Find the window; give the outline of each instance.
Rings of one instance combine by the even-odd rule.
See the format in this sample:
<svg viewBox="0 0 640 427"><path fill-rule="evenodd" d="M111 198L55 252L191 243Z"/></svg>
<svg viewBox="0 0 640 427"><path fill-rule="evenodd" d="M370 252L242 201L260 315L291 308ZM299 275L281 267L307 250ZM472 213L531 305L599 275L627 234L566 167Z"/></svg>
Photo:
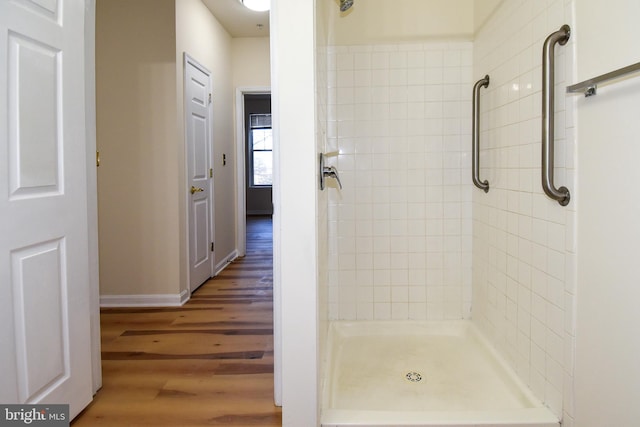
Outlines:
<svg viewBox="0 0 640 427"><path fill-rule="evenodd" d="M271 114L249 114L249 145L250 167L250 185L256 187L272 185L272 177L273 161L272 152L273 148L272 139Z"/></svg>

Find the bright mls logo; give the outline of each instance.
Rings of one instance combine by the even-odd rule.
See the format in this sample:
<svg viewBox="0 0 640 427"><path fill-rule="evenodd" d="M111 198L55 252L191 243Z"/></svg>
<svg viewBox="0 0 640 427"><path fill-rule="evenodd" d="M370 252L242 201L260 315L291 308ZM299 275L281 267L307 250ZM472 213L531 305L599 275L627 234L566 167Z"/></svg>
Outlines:
<svg viewBox="0 0 640 427"><path fill-rule="evenodd" d="M11 426L30 426L53 427L67 427L70 425L69 414L69 405L63 404L57 405L0 405L0 427Z"/></svg>

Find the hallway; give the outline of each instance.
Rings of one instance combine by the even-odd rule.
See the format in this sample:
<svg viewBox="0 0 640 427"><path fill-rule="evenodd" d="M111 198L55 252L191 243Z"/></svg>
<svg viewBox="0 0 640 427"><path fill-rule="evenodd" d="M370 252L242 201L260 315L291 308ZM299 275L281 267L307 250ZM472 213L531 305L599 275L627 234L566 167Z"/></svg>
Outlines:
<svg viewBox="0 0 640 427"><path fill-rule="evenodd" d="M260 217L247 219L247 255L231 264L215 278L208 281L193 294L191 300L182 307L156 308L101 309L103 385L88 408L71 424L75 427L90 426L192 426L212 425L233 426L281 426L281 410L273 405L273 357L272 228L271 218Z"/></svg>

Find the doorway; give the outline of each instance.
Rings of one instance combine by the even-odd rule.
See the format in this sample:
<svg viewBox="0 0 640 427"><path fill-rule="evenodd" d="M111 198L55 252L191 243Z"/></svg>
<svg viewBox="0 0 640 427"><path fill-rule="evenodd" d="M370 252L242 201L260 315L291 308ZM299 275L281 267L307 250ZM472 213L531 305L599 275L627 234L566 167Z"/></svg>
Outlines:
<svg viewBox="0 0 640 427"><path fill-rule="evenodd" d="M238 256L246 255L247 221L247 215L264 215L269 216L273 215L272 187L262 176L255 184L250 175L252 168L249 160L250 156L249 143L251 131L251 115L254 115L255 127L257 134L261 130L271 129L271 89L267 87L241 87L236 90L236 134L237 206L237 227L236 244ZM273 145L266 144L259 145L259 150L265 150ZM264 115L269 115L267 124ZM248 98L250 105L245 105ZM264 156L264 152L262 151L260 155Z"/></svg>
<svg viewBox="0 0 640 427"><path fill-rule="evenodd" d="M271 112L271 94L244 94L244 116L245 168L246 214L250 216L271 216L273 212L272 195L273 173L273 148Z"/></svg>

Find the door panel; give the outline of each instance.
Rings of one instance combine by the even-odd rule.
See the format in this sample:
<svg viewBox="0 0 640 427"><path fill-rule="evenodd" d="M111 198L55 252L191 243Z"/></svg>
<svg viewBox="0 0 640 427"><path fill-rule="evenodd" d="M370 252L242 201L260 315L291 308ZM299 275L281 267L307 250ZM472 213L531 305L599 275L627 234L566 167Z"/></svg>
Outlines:
<svg viewBox="0 0 640 427"><path fill-rule="evenodd" d="M16 352L18 356L18 370L19 400L23 402L31 401L48 388L67 379L69 375L69 344L64 332L68 327L68 314L63 304L67 283L62 275L67 263L63 240L58 239L11 251L12 286L14 308L15 330L20 332L16 337Z"/></svg>
<svg viewBox="0 0 640 427"><path fill-rule="evenodd" d="M58 132L60 128L60 113L57 100L61 99L61 83L58 71L60 64L60 50L44 44L34 42L17 35L9 33L9 61L10 67L8 71L9 89L10 162L10 185L12 198L47 193L59 194L59 164L60 136ZM33 126L32 118L37 118L38 126Z"/></svg>
<svg viewBox="0 0 640 427"><path fill-rule="evenodd" d="M195 226L194 237L196 239L194 259L194 266L198 268L201 264L209 262L210 248L209 243L207 223L210 215L209 208L209 204L207 200L198 200L194 202L194 210L193 208L194 216L193 221ZM204 226L201 230L199 226Z"/></svg>
<svg viewBox="0 0 640 427"><path fill-rule="evenodd" d="M62 1L54 0L13 0L18 4L19 4L33 12L51 20L57 23L60 15L59 13Z"/></svg>
<svg viewBox="0 0 640 427"><path fill-rule="evenodd" d="M211 88L210 73L203 67L185 54L185 96L187 151L187 163L189 198L189 252L190 288L192 292L213 275L214 263L214 257L210 246L213 239L213 183L210 175L212 143L211 138Z"/></svg>
<svg viewBox="0 0 640 427"><path fill-rule="evenodd" d="M193 169L192 178L195 182L202 183L207 180L208 162L208 148L206 143L207 139L207 129L208 121L206 117L201 116L194 112L191 113L191 123L193 134L193 157L192 161L193 165Z"/></svg>
<svg viewBox="0 0 640 427"><path fill-rule="evenodd" d="M0 4L0 129L7 129L0 134L0 298L0 401L4 403L70 403L70 416L74 416L90 402L92 394L91 351L90 341L87 176L84 100L84 0L2 0Z"/></svg>

